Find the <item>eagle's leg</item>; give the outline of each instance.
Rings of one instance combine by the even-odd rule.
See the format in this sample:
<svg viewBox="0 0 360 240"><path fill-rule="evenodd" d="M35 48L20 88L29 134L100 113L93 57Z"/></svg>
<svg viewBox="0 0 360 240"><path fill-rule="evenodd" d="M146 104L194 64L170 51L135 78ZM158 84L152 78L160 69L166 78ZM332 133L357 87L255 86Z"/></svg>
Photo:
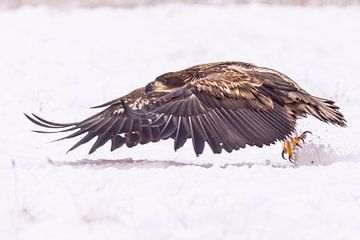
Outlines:
<svg viewBox="0 0 360 240"><path fill-rule="evenodd" d="M298 152L300 147L301 149L300 140L303 144L305 141L305 137L306 139L307 134L312 133L309 131L304 131L299 137L296 133L294 137L290 137L284 140L283 145L282 156L285 160L285 153L288 157L288 160L292 163L298 159Z"/></svg>

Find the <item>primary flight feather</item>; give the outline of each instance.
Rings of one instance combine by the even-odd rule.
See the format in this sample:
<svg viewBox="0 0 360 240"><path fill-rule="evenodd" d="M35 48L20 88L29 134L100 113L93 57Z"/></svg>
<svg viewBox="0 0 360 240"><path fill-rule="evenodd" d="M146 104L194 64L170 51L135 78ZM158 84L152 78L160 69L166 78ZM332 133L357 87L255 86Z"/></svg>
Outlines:
<svg viewBox="0 0 360 240"><path fill-rule="evenodd" d="M223 149L228 152L242 148L247 145L260 147L271 144L278 140L283 140L291 134L295 129L296 120L309 114L325 122L345 127L346 121L333 101L313 96L308 93L286 75L274 70L242 62L220 62L198 65L179 71L162 74L144 87L135 90L126 95L96 107L106 109L82 121L65 124L48 121L35 115L26 115L29 120L42 127L54 129L50 132L40 131L35 132L48 133L73 132L59 140L76 137L80 135L84 135L69 151L96 138L89 153L93 152L111 140L111 151L125 145L129 147L170 138L174 140L174 150L182 147L188 139L191 139L196 156L202 153L206 142L214 153L221 153Z"/></svg>

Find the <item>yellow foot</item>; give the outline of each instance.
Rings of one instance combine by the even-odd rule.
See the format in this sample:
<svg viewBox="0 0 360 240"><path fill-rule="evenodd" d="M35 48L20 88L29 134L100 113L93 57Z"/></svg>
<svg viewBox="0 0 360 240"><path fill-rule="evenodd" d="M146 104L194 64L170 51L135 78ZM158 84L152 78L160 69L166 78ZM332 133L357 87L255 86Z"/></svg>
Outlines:
<svg viewBox="0 0 360 240"><path fill-rule="evenodd" d="M298 159L298 149L301 148L300 142L300 140L303 144L306 137L308 133L313 134L309 131L304 131L300 136L296 136L285 139L283 145L282 156L284 160L286 155L288 156L288 160L292 163Z"/></svg>

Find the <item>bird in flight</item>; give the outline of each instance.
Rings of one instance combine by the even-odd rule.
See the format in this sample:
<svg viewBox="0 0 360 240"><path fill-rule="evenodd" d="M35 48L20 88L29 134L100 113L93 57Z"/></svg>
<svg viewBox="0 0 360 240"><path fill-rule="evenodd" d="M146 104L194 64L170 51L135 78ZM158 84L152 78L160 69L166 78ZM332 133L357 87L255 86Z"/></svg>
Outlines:
<svg viewBox="0 0 360 240"><path fill-rule="evenodd" d="M232 61L197 65L183 70L162 74L144 87L136 89L124 96L95 107L104 109L98 113L82 121L71 123L58 123L48 121L34 114L30 115L25 114L30 121L42 127L52 129L52 131L34 131L41 133L53 133L70 132L70 134L57 140L68 139L83 135L81 139L68 150L70 151L96 138L90 150L89 154L110 141L112 151L123 146L133 147L139 144L145 144L173 138L175 151L184 145L187 140L191 138L194 151L197 156L203 153L206 142L214 153L229 152L250 146L260 147L272 144L278 141L284 141L283 153L287 154L290 161L294 156L294 147L305 138L306 132L298 137L291 137L295 133L296 119L311 115L324 122L346 127L346 121L333 101L313 96L304 90L300 86L287 76L275 70L243 62Z"/></svg>

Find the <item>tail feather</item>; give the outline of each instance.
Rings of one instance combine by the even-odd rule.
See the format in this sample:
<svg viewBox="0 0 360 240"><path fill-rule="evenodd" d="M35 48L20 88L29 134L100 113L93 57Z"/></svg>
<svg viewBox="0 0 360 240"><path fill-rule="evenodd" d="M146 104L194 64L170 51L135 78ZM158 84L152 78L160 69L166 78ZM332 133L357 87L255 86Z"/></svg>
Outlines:
<svg viewBox="0 0 360 240"><path fill-rule="evenodd" d="M310 101L305 104L305 112L310 114L322 121L343 127L346 127L346 121L343 114L339 111L339 107L335 105L334 101L322 98L315 97L310 95L309 99Z"/></svg>

